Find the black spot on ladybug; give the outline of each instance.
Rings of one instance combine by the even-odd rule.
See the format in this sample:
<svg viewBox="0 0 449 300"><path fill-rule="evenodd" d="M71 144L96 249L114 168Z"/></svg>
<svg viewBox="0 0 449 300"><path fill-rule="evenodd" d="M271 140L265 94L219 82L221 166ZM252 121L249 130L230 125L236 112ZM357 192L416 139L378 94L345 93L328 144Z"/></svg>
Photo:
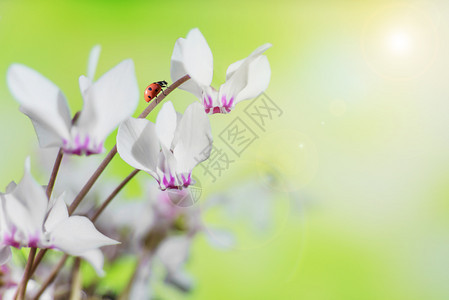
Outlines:
<svg viewBox="0 0 449 300"><path fill-rule="evenodd" d="M152 88L150 87L147 89L150 91L152 91Z"/></svg>
<svg viewBox="0 0 449 300"><path fill-rule="evenodd" d="M160 90L158 89L154 90L157 92Z"/></svg>
<svg viewBox="0 0 449 300"><path fill-rule="evenodd" d="M151 99L151 96L147 96L147 97Z"/></svg>

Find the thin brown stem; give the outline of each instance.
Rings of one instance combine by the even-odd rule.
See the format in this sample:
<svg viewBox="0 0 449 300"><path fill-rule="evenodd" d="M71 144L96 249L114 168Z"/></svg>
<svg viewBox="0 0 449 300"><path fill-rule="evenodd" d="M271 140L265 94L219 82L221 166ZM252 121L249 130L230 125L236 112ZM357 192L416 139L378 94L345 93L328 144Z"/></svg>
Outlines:
<svg viewBox="0 0 449 300"><path fill-rule="evenodd" d="M190 77L189 75L185 75L179 79L171 85L162 93L157 97L156 97L154 101L150 102L150 103L144 111L140 114L138 118L146 118L151 111L161 102L163 101L165 97L169 95L172 91L191 78Z"/></svg>
<svg viewBox="0 0 449 300"><path fill-rule="evenodd" d="M89 179L75 198L68 210L70 216L73 213L83 199L90 190L96 181L102 173L106 167L113 158L117 152L117 147L115 144L114 146L107 155L101 163L94 173Z"/></svg>
<svg viewBox="0 0 449 300"><path fill-rule="evenodd" d="M34 258L36 254L36 248L32 247L30 250L27 263L25 269L23 277L21 282L18 287L16 291L16 293L13 299L16 299L23 300L25 299L26 291L28 280L31 276L31 271L33 264Z"/></svg>
<svg viewBox="0 0 449 300"><path fill-rule="evenodd" d="M100 215L108 205L121 190L140 170L136 169L135 169L120 183L108 197L103 203L101 206L95 213L91 218L92 222L95 222Z"/></svg>
<svg viewBox="0 0 449 300"><path fill-rule="evenodd" d="M43 258L45 254L48 250L49 249L40 249L40 250L36 256L34 260L34 262L33 267L31 271L31 276L36 271L37 267Z"/></svg>
<svg viewBox="0 0 449 300"><path fill-rule="evenodd" d="M56 158L55 161L50 178L46 189L46 194L48 199L50 199L59 169L62 161L63 155L64 153L62 148L60 148ZM77 112L72 119L72 124L74 124L77 120L79 116L80 112Z"/></svg>
<svg viewBox="0 0 449 300"><path fill-rule="evenodd" d="M66 254L64 254L64 255L58 263L51 272L50 276L49 276L41 286L41 287L38 292L34 295L33 300L38 300L39 298L50 284L54 281L57 275L64 265L67 260L69 256Z"/></svg>
<svg viewBox="0 0 449 300"><path fill-rule="evenodd" d="M70 300L77 300L82 298L81 295L81 274L80 270L81 258L77 257L74 262L72 269L72 280L71 285Z"/></svg>
<svg viewBox="0 0 449 300"><path fill-rule="evenodd" d="M52 171L46 190L46 194L48 199L50 199L53 189L60 166L62 161L63 155L64 152L63 152L62 148L60 148L53 167Z"/></svg>

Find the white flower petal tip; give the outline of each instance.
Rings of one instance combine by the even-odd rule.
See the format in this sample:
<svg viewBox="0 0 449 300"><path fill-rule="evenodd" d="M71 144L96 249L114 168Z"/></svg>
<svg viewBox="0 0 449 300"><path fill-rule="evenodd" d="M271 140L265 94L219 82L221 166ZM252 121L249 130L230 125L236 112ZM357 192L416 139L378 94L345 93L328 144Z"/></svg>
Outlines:
<svg viewBox="0 0 449 300"><path fill-rule="evenodd" d="M210 86L213 74L213 65L212 54L207 43L199 29L195 28L188 33L187 37L178 39L175 45L171 61L171 75L173 82L187 74L190 75L191 79L179 87L193 94L200 99L204 106L204 109L207 114L214 114L219 113L226 114L230 112L238 102L256 97L268 87L271 75L271 70L267 58L262 54L273 45L268 43L262 45L257 48L246 58L231 65L228 69L225 83L217 90Z"/></svg>
<svg viewBox="0 0 449 300"><path fill-rule="evenodd" d="M87 71L87 77L92 81L93 81L97 66L101 50L101 46L99 45L95 45L91 50L89 55Z"/></svg>
<svg viewBox="0 0 449 300"><path fill-rule="evenodd" d="M105 273L103 269L104 261L104 257L102 252L98 249L93 249L95 250L90 250L85 252L81 255L79 256L81 257L88 262L92 266L99 277L104 277Z"/></svg>
<svg viewBox="0 0 449 300"><path fill-rule="evenodd" d="M155 178L162 190L171 189L180 189L185 188L194 183L192 176L192 171L195 166L209 156L212 143L212 138L209 120L201 105L196 102L187 108L185 114L179 117L171 102L167 102L160 111L155 125L146 119L129 119L120 126L117 138L117 150L122 159L130 165L138 169L145 171Z"/></svg>

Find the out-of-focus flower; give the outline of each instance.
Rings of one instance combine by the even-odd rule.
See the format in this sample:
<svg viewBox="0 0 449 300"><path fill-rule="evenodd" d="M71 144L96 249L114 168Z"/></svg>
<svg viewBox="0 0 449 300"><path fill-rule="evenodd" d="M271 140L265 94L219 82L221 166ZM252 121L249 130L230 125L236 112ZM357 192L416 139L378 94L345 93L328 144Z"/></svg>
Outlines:
<svg viewBox="0 0 449 300"><path fill-rule="evenodd" d="M88 218L80 216L69 216L67 207L63 200L64 194L48 202L44 189L34 179L30 173L30 162L27 158L24 176L19 184L12 183L8 185L5 194L0 195L0 263L5 263L11 255L10 246L17 248L26 247L49 248L55 248L71 255L82 257L92 264L98 273L102 276L103 256L98 247L117 244L118 242L107 237L99 232Z"/></svg>
<svg viewBox="0 0 449 300"><path fill-rule="evenodd" d="M161 263L165 272L164 277L165 282L185 292L190 290L193 284L193 280L190 277L184 270L184 266L188 259L192 242L195 236L204 229L201 218L201 213L198 206L188 207L181 207L173 204L173 197L189 197L190 195L187 189L180 190L176 190L177 195L173 195L173 190L162 191L155 189L149 190L151 200L144 204L146 207L142 208L139 216L134 219L134 240L138 243L138 248L142 254L130 294L130 299L148 299L151 292L149 284L154 278L153 273L155 261Z"/></svg>
<svg viewBox="0 0 449 300"><path fill-rule="evenodd" d="M205 39L197 27L190 31L185 39L180 37L176 42L171 60L171 77L173 82L188 74L191 79L179 87L195 95L202 101L205 111L210 114L219 113L229 113L238 102L256 97L267 88L270 80L271 72L270 66L267 57L262 54L272 45L268 43L259 47L245 59L236 62L230 65L227 70L225 83L221 85L218 91L210 86L212 81L213 73L213 60L212 53Z"/></svg>
<svg viewBox="0 0 449 300"><path fill-rule="evenodd" d="M192 171L195 166L209 157L212 145L212 138L209 120L199 103L193 103L188 107L183 115L177 114L171 102L166 102L157 116L156 125L145 119L135 119L131 118L122 123L117 133L117 150L123 160L133 167L147 172L157 180L162 190L186 187L193 183L191 177Z"/></svg>
<svg viewBox="0 0 449 300"><path fill-rule="evenodd" d="M22 269L12 264L4 264L0 266L0 300L13 300L16 293L17 288L20 282L23 271ZM30 298L35 295L38 290L39 290L40 286L37 282L33 280L29 280L27 285L26 298ZM49 300L54 299L54 287L53 285L48 288L44 292L39 299L45 300Z"/></svg>
<svg viewBox="0 0 449 300"><path fill-rule="evenodd" d="M34 126L41 147L62 147L66 153L81 155L89 155L104 152L103 144L108 134L116 128L122 121L131 116L137 107L139 95L133 60L129 59L123 61L106 73L94 83L93 79L100 50L98 46L93 48L89 59L88 72L89 77L83 76L79 77L79 85L84 102L84 106L77 121L72 125L70 112L67 101L61 90L52 82L33 69L20 64L11 65L7 73L7 80L9 88L13 96L20 104L20 110L30 118Z"/></svg>

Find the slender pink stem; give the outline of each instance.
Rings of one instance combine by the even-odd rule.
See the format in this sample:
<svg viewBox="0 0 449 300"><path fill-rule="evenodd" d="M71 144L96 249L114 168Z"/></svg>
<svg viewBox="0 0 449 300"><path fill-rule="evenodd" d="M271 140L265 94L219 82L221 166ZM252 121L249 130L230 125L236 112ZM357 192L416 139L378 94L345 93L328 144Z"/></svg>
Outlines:
<svg viewBox="0 0 449 300"><path fill-rule="evenodd" d="M43 293L46 289L55 279L57 275L64 265L67 260L69 256L66 254L64 254L64 255L58 263L51 272L50 274L42 285L38 292L34 295L33 300L38 300Z"/></svg>
<svg viewBox="0 0 449 300"><path fill-rule="evenodd" d="M25 298L26 293L26 289L28 281L33 264L34 259L36 252L36 248L32 247L30 250L27 262L22 280L17 289L13 299L15 299L24 300Z"/></svg>

